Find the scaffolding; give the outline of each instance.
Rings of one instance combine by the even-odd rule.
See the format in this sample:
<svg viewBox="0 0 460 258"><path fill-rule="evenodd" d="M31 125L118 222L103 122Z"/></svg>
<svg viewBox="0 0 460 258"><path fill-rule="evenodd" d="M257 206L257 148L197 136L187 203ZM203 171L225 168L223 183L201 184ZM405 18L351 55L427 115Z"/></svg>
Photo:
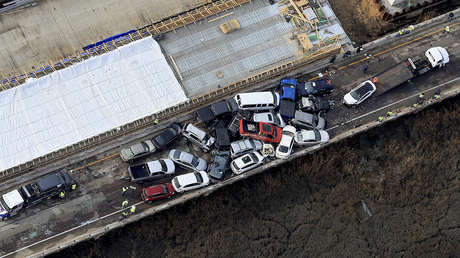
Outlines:
<svg viewBox="0 0 460 258"><path fill-rule="evenodd" d="M163 34L177 29L222 12L242 5L252 0L218 0L213 2L158 22L137 30L127 35L84 51L80 51L71 56L65 57L56 62L52 61L30 72L24 72L18 75L7 75L9 76L0 75L0 78L7 78L0 81L0 92L24 83L29 78L38 78L90 58L107 52L132 42L136 40L151 36L159 37Z"/></svg>

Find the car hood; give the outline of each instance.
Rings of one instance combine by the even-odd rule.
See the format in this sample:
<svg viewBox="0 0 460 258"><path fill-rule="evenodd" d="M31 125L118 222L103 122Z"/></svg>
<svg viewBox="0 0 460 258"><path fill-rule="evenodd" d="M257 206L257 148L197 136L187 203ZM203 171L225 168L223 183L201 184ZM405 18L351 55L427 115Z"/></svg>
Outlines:
<svg viewBox="0 0 460 258"><path fill-rule="evenodd" d="M129 149L131 148L125 148L120 151L120 156L121 156L123 160L128 160L132 158L133 156L133 154L131 150Z"/></svg>
<svg viewBox="0 0 460 258"><path fill-rule="evenodd" d="M324 130L319 130L321 137L321 142L325 142L329 141L329 134Z"/></svg>
<svg viewBox="0 0 460 258"><path fill-rule="evenodd" d="M348 105L353 105L357 103L357 100L356 100L352 97L350 93L347 93L344 97L344 103Z"/></svg>

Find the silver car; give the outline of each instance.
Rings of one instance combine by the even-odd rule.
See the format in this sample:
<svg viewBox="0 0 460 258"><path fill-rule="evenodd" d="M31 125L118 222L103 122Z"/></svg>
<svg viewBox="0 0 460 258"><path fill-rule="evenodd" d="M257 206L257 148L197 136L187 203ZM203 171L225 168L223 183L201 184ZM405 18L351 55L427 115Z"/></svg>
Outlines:
<svg viewBox="0 0 460 258"><path fill-rule="evenodd" d="M319 130L315 129L311 130L306 130L302 129L302 130L296 132L295 137L295 142L297 145L308 146L314 145L326 142L329 140L329 134L324 130Z"/></svg>
<svg viewBox="0 0 460 258"><path fill-rule="evenodd" d="M231 150L231 158L235 158L237 157L245 154L252 151L258 151L262 149L263 145L261 141L250 138L247 139L239 140L231 143L230 152Z"/></svg>
<svg viewBox="0 0 460 258"><path fill-rule="evenodd" d="M320 112L317 114L313 114L305 112L300 111L296 111L294 119L291 120L292 123L301 127L312 129L324 129L326 126L325 112L324 111Z"/></svg>
<svg viewBox="0 0 460 258"><path fill-rule="evenodd" d="M121 150L120 152L120 156L122 160L126 162L129 161L142 157L155 152L156 151L156 147L154 145L151 140L145 140L130 146Z"/></svg>
<svg viewBox="0 0 460 258"><path fill-rule="evenodd" d="M170 151L168 156L171 160L177 164L195 171L206 171L207 167L207 163L204 159L197 157L194 155L180 150L174 149Z"/></svg>

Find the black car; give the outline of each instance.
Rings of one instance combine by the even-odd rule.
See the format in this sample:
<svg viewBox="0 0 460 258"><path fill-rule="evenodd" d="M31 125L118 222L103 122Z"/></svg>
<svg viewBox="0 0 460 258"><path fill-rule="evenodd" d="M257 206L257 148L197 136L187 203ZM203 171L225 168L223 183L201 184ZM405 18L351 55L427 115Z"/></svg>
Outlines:
<svg viewBox="0 0 460 258"><path fill-rule="evenodd" d="M226 171L230 169L229 168L230 151L220 151L215 153L213 161L209 166L208 169L208 173L210 177L218 180L222 180L225 176Z"/></svg>
<svg viewBox="0 0 460 258"><path fill-rule="evenodd" d="M310 96L308 97L302 97L298 105L300 110L306 112L312 112L314 113L322 111L328 111L330 108L330 101L321 97Z"/></svg>
<svg viewBox="0 0 460 258"><path fill-rule="evenodd" d="M152 138L153 143L157 149L164 149L171 143L178 138L181 134L182 129L180 124L176 123L172 123L159 134Z"/></svg>
<svg viewBox="0 0 460 258"><path fill-rule="evenodd" d="M232 98L229 99L220 101L215 103L211 105L211 109L215 116L218 117L224 116L226 115L230 115L235 112L238 111L238 107L234 99Z"/></svg>
<svg viewBox="0 0 460 258"><path fill-rule="evenodd" d="M309 82L299 83L296 85L297 89L297 93L301 96L308 96L312 95L317 96L321 96L329 94L333 91L334 88L329 79L320 79L322 80L317 80Z"/></svg>
<svg viewBox="0 0 460 258"><path fill-rule="evenodd" d="M28 184L23 186L19 189L21 194L25 199L27 206L30 206L37 203L46 198L50 198L56 196L62 192L64 193L73 190L72 184L76 186L76 182L64 171L60 171L60 172L46 176L40 179L34 183Z"/></svg>
<svg viewBox="0 0 460 258"><path fill-rule="evenodd" d="M224 122L223 121L219 121L216 126L215 130L216 136L216 140L215 144L218 150L221 151L229 151L230 149L230 139L229 134Z"/></svg>

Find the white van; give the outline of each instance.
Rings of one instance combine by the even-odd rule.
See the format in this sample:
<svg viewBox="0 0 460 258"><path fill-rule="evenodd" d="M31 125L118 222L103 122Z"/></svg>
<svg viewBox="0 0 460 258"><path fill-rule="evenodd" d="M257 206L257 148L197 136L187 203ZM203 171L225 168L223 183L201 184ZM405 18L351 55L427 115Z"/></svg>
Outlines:
<svg viewBox="0 0 460 258"><path fill-rule="evenodd" d="M280 97L278 93L267 91L269 92L258 92L244 93L240 93L234 96L234 100L235 100L237 104L239 109L244 110L271 110L276 108L279 104Z"/></svg>

